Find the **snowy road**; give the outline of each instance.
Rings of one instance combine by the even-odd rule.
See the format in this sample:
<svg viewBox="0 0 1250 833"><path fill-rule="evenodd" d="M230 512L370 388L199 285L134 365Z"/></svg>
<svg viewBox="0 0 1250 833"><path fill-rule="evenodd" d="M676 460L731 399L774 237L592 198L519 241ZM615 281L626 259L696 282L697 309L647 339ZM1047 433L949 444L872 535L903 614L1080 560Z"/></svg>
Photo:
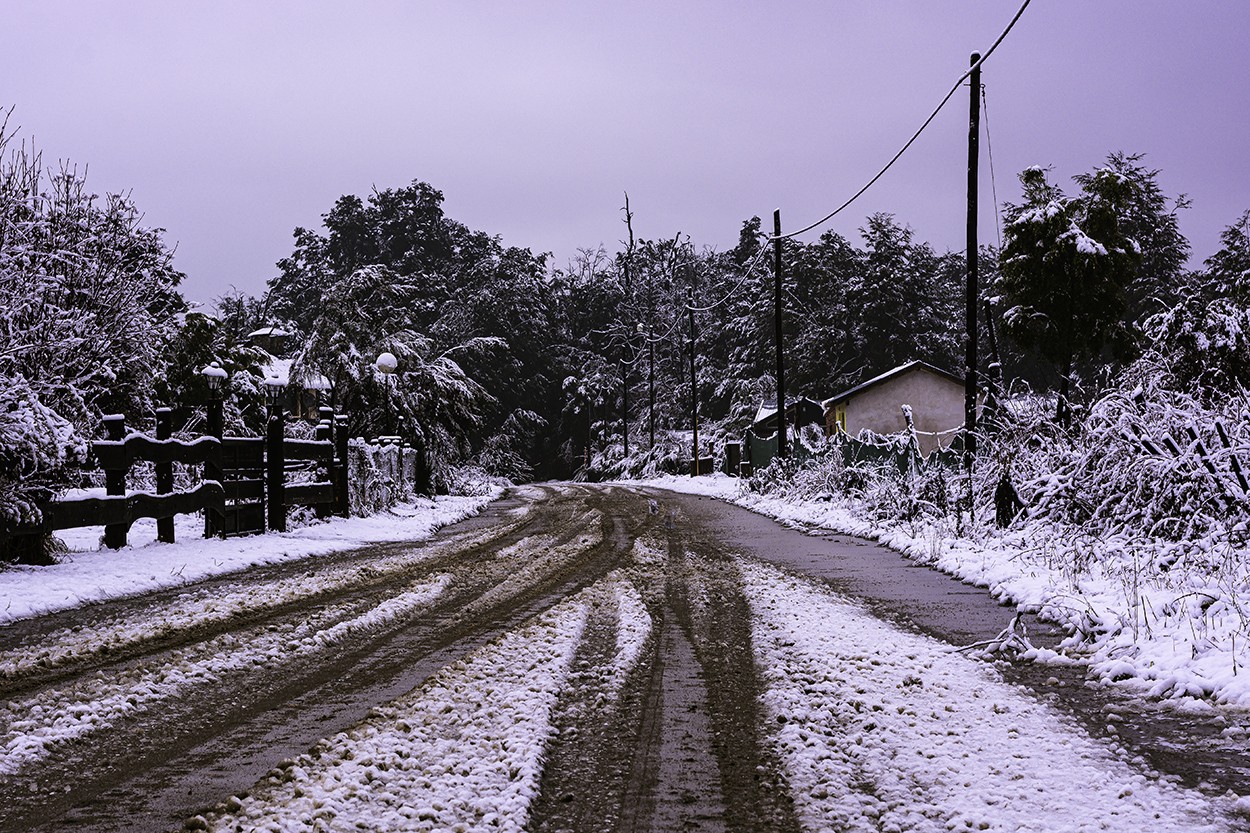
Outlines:
<svg viewBox="0 0 1250 833"><path fill-rule="evenodd" d="M1189 790L1119 743L1093 736L1077 718L1023 689L1011 672L953 650L940 636L961 644L1007 622L1006 610L914 567L893 577L833 579L788 538L753 527L733 510L694 498L609 487L529 487L425 543L387 545L244 571L165 591L14 622L0 632L0 830L621 830L1245 830L1250 799ZM832 589L830 584L872 600L871 610Z"/></svg>

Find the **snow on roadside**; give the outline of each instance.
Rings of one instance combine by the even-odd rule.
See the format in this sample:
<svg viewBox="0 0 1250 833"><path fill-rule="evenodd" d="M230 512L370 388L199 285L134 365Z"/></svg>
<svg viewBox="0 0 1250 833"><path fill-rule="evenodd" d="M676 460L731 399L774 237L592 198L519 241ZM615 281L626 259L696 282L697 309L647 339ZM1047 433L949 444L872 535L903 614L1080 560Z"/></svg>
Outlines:
<svg viewBox="0 0 1250 833"><path fill-rule="evenodd" d="M256 566L327 554L379 542L417 540L429 537L436 529L475 514L502 493L498 488L483 496L441 496L399 505L391 512L364 518L336 518L283 533L220 539L203 539L202 521L194 515L176 515L176 544L155 542L155 521L139 521L132 528L129 547L114 551L101 547L102 526L57 532L71 550L57 565L38 567L8 565L0 569L0 624L88 603L192 583L203 578Z"/></svg>
<svg viewBox="0 0 1250 833"><path fill-rule="evenodd" d="M1067 719L1000 679L983 663L964 657L937 641L890 626L847 600L771 567L742 560L741 567L753 615L752 633L766 688L763 699L804 826L813 829L900 831L904 830L1167 831L1208 831L1228 829L1225 814L1246 803L1206 797L1138 774Z"/></svg>
<svg viewBox="0 0 1250 833"><path fill-rule="evenodd" d="M143 663L121 672L93 677L65 691L42 690L30 698L0 704L0 776L10 775L48 755L54 748L114 724L194 687L217 684L228 674L245 669L291 661L295 657L311 655L398 620L420 614L440 598L453 581L450 575L442 574L359 611L340 604L309 613L305 618L276 626L268 624L251 633L222 635L190 648L173 650L152 667Z"/></svg>
<svg viewBox="0 0 1250 833"><path fill-rule="evenodd" d="M212 816L204 826L211 830L325 831L524 830L532 798L537 794L544 748L553 731L550 716L585 627L589 606L586 591L548 611L522 630L514 631L443 670L410 694L374 711L361 725L321 742L313 751L281 766L245 798L228 800L226 814Z"/></svg>
<svg viewBox="0 0 1250 833"><path fill-rule="evenodd" d="M804 501L746 492L738 479L717 475L697 478L671 476L647 481L647 485L723 499L791 525L816 527L877 540L884 545L1043 615L1076 631L1062 646L1069 657L1088 662L1095 676L1152 697L1172 697L1183 709L1208 710L1212 702L1250 709L1250 575L1250 562L1244 546L1236 551L1229 543L1134 541L1113 537L1095 540L1070 530L1038 525L974 539L956 537L952 531L934 523L878 523L859 516L844 502ZM1036 659L1054 658L1053 652L1038 651ZM1176 564L1170 570L1155 565Z"/></svg>

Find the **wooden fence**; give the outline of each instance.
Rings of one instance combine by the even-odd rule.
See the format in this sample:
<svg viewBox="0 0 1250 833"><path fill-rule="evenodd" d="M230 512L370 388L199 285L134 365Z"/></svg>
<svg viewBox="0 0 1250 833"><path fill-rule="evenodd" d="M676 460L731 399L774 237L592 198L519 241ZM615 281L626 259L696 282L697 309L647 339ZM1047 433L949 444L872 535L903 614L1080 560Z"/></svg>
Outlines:
<svg viewBox="0 0 1250 833"><path fill-rule="evenodd" d="M311 506L319 517L348 514L348 443L346 418L322 407L315 440L288 439L285 435L285 418L280 409L271 412L264 437L222 437L221 402L209 403L208 434L191 440L171 439L171 409L157 410L155 436L127 432L123 415L104 417L106 439L91 443L91 459L105 474L105 496L54 500L42 507L42 524L1 531L0 538L38 537L62 529L104 525L104 545L114 549L126 546L129 527L140 518L157 519L158 541L174 543L174 515L204 512L206 537L285 531L288 511L295 506ZM154 463L156 492L128 491L127 481L136 462ZM202 481L193 489L175 491L173 463L202 467ZM314 467L313 481L288 483L290 471L308 469Z"/></svg>

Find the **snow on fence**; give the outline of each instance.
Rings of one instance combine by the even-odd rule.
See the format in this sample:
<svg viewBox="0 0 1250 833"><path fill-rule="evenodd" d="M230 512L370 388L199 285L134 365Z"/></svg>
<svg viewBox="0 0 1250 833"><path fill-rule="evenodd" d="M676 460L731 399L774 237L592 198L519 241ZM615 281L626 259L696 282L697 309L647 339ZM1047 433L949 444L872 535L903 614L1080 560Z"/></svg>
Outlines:
<svg viewBox="0 0 1250 833"><path fill-rule="evenodd" d="M48 501L42 507L39 523L0 528L0 556L24 552L54 530L104 525L106 546L124 548L130 526L140 518L158 519L158 541L174 542L174 514L205 513L205 537L285 530L288 511L295 506L311 506L319 517L348 514L349 506L360 514L371 506L388 507L411 494L417 456L395 443L374 451L356 452L365 462L349 463L346 419L323 407L315 440L287 439L282 414L271 415L266 438L226 437L211 434L188 440L170 438L171 410L158 409L155 438L138 432L127 433L123 415L105 416L106 439L91 443L91 458L105 475L105 494ZM126 488L136 462L154 464L156 492ZM202 467L199 483L192 488L174 489L173 463ZM359 493L354 503L349 503L349 492ZM356 441L362 449L380 448Z"/></svg>

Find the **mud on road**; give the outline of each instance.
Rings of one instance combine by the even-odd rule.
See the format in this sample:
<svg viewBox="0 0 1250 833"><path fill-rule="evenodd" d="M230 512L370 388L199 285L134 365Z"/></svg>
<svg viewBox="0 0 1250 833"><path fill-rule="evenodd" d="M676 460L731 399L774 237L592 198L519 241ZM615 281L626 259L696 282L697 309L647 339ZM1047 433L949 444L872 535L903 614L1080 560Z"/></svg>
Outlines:
<svg viewBox="0 0 1250 833"><path fill-rule="evenodd" d="M178 830L186 819L207 813L229 796L244 795L276 764L363 720L373 709L417 687L440 669L617 570L641 591L654 625L635 667L612 697L603 697L604 670L618 639L613 605L601 604L589 618L570 682L555 709L555 729L529 826L538 830L797 830L779 769L760 741L757 690L745 605L728 555L700 551L671 516L649 513L646 498L624 490L568 487L526 490L525 498L495 503L484 516L447 528L427 543L383 546L224 576L182 588L22 621L0 630L0 739L5 752L0 790L0 830Z"/></svg>
<svg viewBox="0 0 1250 833"><path fill-rule="evenodd" d="M883 615L958 644L995 633L1009 613L970 588L907 564L894 566L929 590L901 590L898 578L855 574L863 558L849 558L844 573L830 574L833 555L813 556L793 538L778 539L741 511L709 501L644 490L568 485L528 488L422 543L385 545L232 574L167 591L25 620L0 629L0 831L154 831L193 828L234 829L240 800L280 782L291 761L331 736L352 728L482 647L574 597L588 599L584 626L556 701L525 828L540 831L798 831L795 805L760 705L761 682L751 643L751 618L738 569L740 555L769 560L869 600ZM622 665L631 619L621 585L642 601L646 624Z"/></svg>

